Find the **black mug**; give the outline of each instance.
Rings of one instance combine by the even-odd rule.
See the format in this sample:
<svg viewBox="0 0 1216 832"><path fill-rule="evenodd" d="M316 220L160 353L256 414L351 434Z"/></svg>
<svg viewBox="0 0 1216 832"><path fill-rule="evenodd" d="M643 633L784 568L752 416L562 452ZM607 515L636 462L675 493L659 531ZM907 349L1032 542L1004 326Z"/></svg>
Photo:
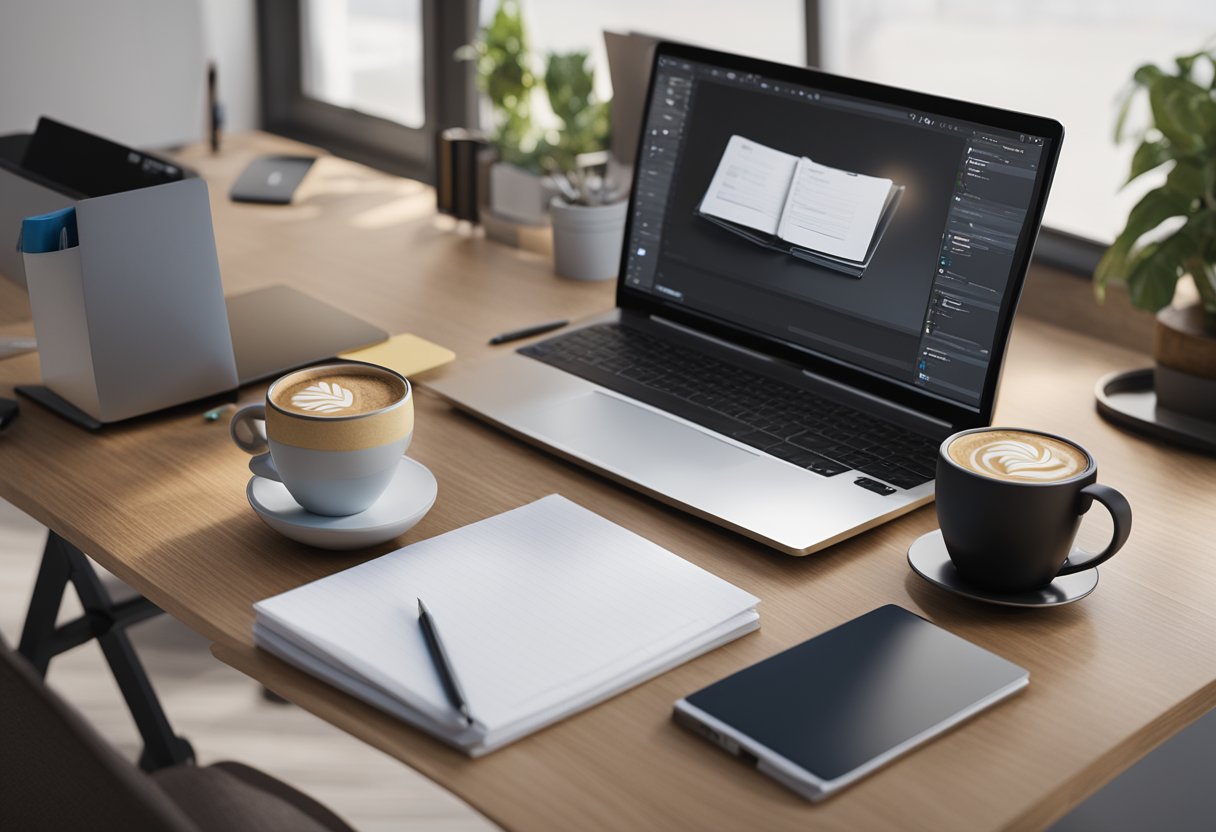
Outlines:
<svg viewBox="0 0 1216 832"><path fill-rule="evenodd" d="M939 448L936 481L936 509L946 549L961 578L980 589L1010 593L1034 590L1049 585L1055 578L1093 568L1113 556L1126 542L1131 531L1132 507L1121 493L1098 482L1094 456L1073 441L1042 432L1012 428L980 428L957 433L945 440ZM1095 500L1105 505L1115 523L1110 544L1098 554L1072 548L1082 518Z"/></svg>

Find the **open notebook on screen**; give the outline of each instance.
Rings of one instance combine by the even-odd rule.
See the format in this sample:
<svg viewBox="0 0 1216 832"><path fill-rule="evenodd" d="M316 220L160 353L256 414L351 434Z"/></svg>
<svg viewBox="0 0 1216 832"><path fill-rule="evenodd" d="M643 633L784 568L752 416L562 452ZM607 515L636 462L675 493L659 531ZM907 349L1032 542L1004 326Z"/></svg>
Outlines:
<svg viewBox="0 0 1216 832"><path fill-rule="evenodd" d="M756 598L645 539L555 494L530 504L410 546L256 604L255 641L259 647L474 756L489 752L759 627ZM469 727L447 702L418 624L416 598L423 598L435 619L475 720Z"/></svg>
<svg viewBox="0 0 1216 832"><path fill-rule="evenodd" d="M905 188L885 178L837 169L760 144L739 135L732 135L698 210L702 217L757 244L814 262L852 277L862 277L892 219Z"/></svg>

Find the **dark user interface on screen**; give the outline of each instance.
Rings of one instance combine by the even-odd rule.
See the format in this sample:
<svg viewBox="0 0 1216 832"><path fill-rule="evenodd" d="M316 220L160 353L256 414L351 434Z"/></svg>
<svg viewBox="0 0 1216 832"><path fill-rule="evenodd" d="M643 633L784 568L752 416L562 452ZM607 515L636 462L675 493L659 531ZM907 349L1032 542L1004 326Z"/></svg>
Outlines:
<svg viewBox="0 0 1216 832"><path fill-rule="evenodd" d="M968 407L979 406L1005 291L1012 276L1014 252L1030 208L1046 139L999 130L664 55L656 67L655 86L643 130L624 285L813 353L916 387Z"/></svg>

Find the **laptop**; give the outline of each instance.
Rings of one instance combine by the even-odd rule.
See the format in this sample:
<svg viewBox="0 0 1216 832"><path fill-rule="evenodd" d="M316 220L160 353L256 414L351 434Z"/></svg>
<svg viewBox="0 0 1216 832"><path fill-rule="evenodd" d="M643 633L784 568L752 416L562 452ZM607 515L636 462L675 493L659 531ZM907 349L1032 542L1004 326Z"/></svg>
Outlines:
<svg viewBox="0 0 1216 832"><path fill-rule="evenodd" d="M341 353L386 341L389 337L386 331L331 305L286 285L277 284L225 297L239 382L243 386L254 382L276 377L288 371L332 358Z"/></svg>
<svg viewBox="0 0 1216 832"><path fill-rule="evenodd" d="M931 501L937 448L951 432L990 424L1010 327L1043 213L1063 134L1057 121L666 42L656 48L635 169L614 310L485 362L460 364L429 385L454 405L513 434L653 497L793 555L806 555Z"/></svg>

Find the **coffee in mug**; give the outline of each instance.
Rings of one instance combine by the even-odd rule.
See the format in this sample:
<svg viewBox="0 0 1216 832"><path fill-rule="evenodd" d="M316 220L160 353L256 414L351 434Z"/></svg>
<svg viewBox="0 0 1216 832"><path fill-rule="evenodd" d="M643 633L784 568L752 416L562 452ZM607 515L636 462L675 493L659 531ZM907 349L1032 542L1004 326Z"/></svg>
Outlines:
<svg viewBox="0 0 1216 832"><path fill-rule="evenodd" d="M1043 588L1057 577L1092 568L1113 556L1124 545L1130 533L1132 513L1126 498L1113 488L1097 483L1097 469L1092 455L1075 442L1039 431L994 427L964 431L947 438L939 448L935 489L938 518L947 552L962 578L976 587L998 592L1020 592ZM1111 542L1101 553L1091 554L1072 547L1082 518L1095 500L1105 505L1115 523Z"/></svg>
<svg viewBox="0 0 1216 832"><path fill-rule="evenodd" d="M358 415L386 408L404 396L406 387L404 379L351 372L326 371L321 373L305 372L303 377L285 386L276 385L272 400L278 408L296 414L335 417Z"/></svg>
<svg viewBox="0 0 1216 832"><path fill-rule="evenodd" d="M350 362L308 368L285 375L269 386L264 404L250 405L235 413L230 426L231 437L239 447L255 456L249 467L255 474L282 482L295 500L309 513L343 517L366 510L387 489L412 438L414 418L410 383L397 372L375 365Z"/></svg>
<svg viewBox="0 0 1216 832"><path fill-rule="evenodd" d="M1026 431L1002 429L968 433L959 436L946 447L951 460L975 474L999 479L1028 482L1053 482L1071 478L1085 469L1089 462L1086 454L1074 445L1045 435Z"/></svg>

